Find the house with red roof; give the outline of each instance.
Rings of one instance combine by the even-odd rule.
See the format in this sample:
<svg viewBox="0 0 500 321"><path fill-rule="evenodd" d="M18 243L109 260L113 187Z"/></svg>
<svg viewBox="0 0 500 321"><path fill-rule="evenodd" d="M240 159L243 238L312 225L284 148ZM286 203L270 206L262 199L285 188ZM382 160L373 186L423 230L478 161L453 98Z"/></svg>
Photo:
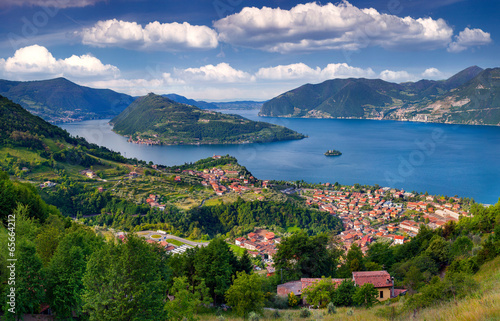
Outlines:
<svg viewBox="0 0 500 321"><path fill-rule="evenodd" d="M357 272L352 272L353 280L357 286L362 286L367 283L372 283L378 292L377 300L384 301L394 296L394 284L393 279L387 271L362 271Z"/></svg>

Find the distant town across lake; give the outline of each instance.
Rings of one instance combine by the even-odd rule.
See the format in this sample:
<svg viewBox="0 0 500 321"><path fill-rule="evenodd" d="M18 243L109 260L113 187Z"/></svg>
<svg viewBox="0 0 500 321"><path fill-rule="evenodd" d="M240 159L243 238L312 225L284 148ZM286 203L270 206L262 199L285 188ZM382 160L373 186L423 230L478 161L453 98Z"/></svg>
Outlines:
<svg viewBox="0 0 500 321"><path fill-rule="evenodd" d="M73 135L84 137L90 142L105 146L126 156L165 165L172 165L195 161L215 154L222 155L229 154L233 156L259 179L339 183L348 185L357 183L402 188L408 191L428 192L433 194L474 198L478 202L489 204L497 203L500 195L500 127L488 126L473 126L387 121L343 119L304 119L259 117L256 110L231 110L225 112L238 114L253 120L264 121L284 126L309 136L306 139L262 144L182 146L151 146L128 143L126 138L113 133L107 120L95 120L59 125ZM332 147L342 151L342 157L325 157L324 152Z"/></svg>

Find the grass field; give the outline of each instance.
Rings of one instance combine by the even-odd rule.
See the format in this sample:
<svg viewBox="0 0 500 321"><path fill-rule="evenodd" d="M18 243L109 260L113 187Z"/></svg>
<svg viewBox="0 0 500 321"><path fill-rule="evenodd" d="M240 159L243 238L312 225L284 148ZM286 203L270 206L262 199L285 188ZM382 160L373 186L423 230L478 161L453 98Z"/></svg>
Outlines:
<svg viewBox="0 0 500 321"><path fill-rule="evenodd" d="M291 233L302 230L298 227L296 226L292 226L294 227L288 227L287 230L288 233Z"/></svg>
<svg viewBox="0 0 500 321"><path fill-rule="evenodd" d="M240 257L243 255L245 249L242 248L238 246L233 244L229 244L230 246L230 247L235 254Z"/></svg>

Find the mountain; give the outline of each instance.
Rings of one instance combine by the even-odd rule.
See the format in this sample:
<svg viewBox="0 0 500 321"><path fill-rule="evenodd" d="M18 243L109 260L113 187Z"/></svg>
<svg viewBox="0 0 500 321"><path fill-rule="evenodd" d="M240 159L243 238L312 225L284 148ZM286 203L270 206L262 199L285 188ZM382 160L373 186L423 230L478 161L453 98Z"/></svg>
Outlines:
<svg viewBox="0 0 500 321"><path fill-rule="evenodd" d="M111 121L114 126L113 130L119 134L129 136L131 141L149 144L229 144L278 141L304 138L305 136L287 128L263 122L252 121L237 115L230 115L202 109L192 106L175 102L165 97L150 93L146 96L139 98Z"/></svg>
<svg viewBox="0 0 500 321"><path fill-rule="evenodd" d="M103 118L110 118L116 116L128 106L133 100L131 96L124 94L118 93L108 89L95 89L78 85L64 78L58 78L49 80L20 82L16 81L0 80L0 94L19 104L32 113L39 116L52 123L59 122L77 121L90 119Z"/></svg>
<svg viewBox="0 0 500 321"><path fill-rule="evenodd" d="M108 149L89 143L85 139L71 137L68 132L47 122L41 118L30 113L19 105L0 95L0 169L8 171L12 175L19 175L23 167L29 168L31 173L40 179L37 173L49 173L48 176L53 176L54 172L65 168L73 170L99 164L102 165L102 158L114 162L128 163L129 161L119 154Z"/></svg>
<svg viewBox="0 0 500 321"><path fill-rule="evenodd" d="M197 107L203 109L217 109L218 107L217 105L204 101L199 101L187 98L183 96L175 94L168 94L166 95L162 95L162 96L179 103L182 103Z"/></svg>
<svg viewBox="0 0 500 321"><path fill-rule="evenodd" d="M500 68L494 68L492 69L485 69L472 79L459 87L453 89L432 103L417 111L421 114L427 113L427 120L437 122L485 125L500 125Z"/></svg>
<svg viewBox="0 0 500 321"><path fill-rule="evenodd" d="M498 77L498 68L484 70L476 66L468 68L445 80L438 81L428 80L423 80L398 84L384 81L379 79L332 79L319 84L307 84L282 94L265 103L262 107L259 115L264 116L294 117L331 118L352 118L385 119L471 124L489 124L496 125L500 123L499 114Z"/></svg>
<svg viewBox="0 0 500 321"><path fill-rule="evenodd" d="M187 98L183 96L175 94L167 94L162 96L179 103L183 103L203 109L260 109L264 102L252 101L243 101L221 102L214 102L212 103L204 101L199 101Z"/></svg>

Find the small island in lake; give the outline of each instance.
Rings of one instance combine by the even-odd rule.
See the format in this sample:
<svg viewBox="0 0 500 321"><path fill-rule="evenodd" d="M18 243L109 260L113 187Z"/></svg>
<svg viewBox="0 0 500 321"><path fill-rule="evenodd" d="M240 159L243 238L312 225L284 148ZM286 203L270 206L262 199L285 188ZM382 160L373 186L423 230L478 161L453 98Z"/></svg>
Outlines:
<svg viewBox="0 0 500 321"><path fill-rule="evenodd" d="M336 150L327 150L324 154L324 155L329 156L339 156L343 154L340 151Z"/></svg>

